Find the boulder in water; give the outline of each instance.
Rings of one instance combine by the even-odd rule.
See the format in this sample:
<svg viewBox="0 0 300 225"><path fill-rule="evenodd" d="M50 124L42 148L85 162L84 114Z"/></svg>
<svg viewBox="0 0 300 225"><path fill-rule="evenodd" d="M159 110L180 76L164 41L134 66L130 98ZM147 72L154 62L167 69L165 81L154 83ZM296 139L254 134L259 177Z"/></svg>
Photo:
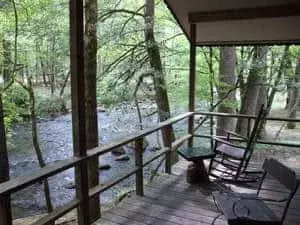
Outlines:
<svg viewBox="0 0 300 225"><path fill-rule="evenodd" d="M118 157L114 160L119 161L129 161L130 159L128 155L122 155Z"/></svg>
<svg viewBox="0 0 300 225"><path fill-rule="evenodd" d="M108 170L112 167L108 164L104 164L99 166L99 170Z"/></svg>
<svg viewBox="0 0 300 225"><path fill-rule="evenodd" d="M100 112L105 112L107 110L105 108L101 107L97 107L97 111Z"/></svg>
<svg viewBox="0 0 300 225"><path fill-rule="evenodd" d="M125 149L123 147L119 147L114 149L111 151L111 154L118 156L123 155L126 153Z"/></svg>
<svg viewBox="0 0 300 225"><path fill-rule="evenodd" d="M75 189L75 185L74 181L72 181L64 185L64 188L69 189Z"/></svg>

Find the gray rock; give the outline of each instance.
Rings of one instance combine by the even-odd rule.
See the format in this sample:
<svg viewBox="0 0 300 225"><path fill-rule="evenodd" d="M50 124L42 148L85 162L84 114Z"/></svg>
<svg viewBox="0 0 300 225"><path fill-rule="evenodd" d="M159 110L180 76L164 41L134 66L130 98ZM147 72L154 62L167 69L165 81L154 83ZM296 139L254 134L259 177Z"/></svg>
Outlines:
<svg viewBox="0 0 300 225"><path fill-rule="evenodd" d="M108 164L103 164L105 165L100 165L99 168L99 170L108 170L112 167Z"/></svg>
<svg viewBox="0 0 300 225"><path fill-rule="evenodd" d="M70 182L65 185L64 184L64 188L69 189L75 189L75 185L74 181L72 181Z"/></svg>
<svg viewBox="0 0 300 225"><path fill-rule="evenodd" d="M97 111L100 112L106 112L106 109L102 107L97 107Z"/></svg>
<svg viewBox="0 0 300 225"><path fill-rule="evenodd" d="M118 157L114 160L119 161L129 161L130 159L128 155L122 155Z"/></svg>
<svg viewBox="0 0 300 225"><path fill-rule="evenodd" d="M119 147L114 149L111 151L111 154L118 156L123 155L126 153L125 149L123 147Z"/></svg>
<svg viewBox="0 0 300 225"><path fill-rule="evenodd" d="M155 145L151 147L150 150L154 152L162 149L161 148L159 145Z"/></svg>

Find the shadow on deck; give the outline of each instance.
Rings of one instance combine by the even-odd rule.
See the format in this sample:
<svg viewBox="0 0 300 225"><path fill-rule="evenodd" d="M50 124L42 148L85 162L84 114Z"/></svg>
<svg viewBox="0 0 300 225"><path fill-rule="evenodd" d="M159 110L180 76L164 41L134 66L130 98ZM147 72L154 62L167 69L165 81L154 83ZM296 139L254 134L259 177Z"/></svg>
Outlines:
<svg viewBox="0 0 300 225"><path fill-rule="evenodd" d="M186 183L185 170L188 164L184 161L181 161L174 166L172 175L163 175L159 177L152 183L145 186L144 193L144 197L137 196L133 194L125 198L119 205L112 209L103 213L101 219L93 225L143 225L147 224L168 225L198 225L217 224L215 225L227 224L226 220L218 211L214 203L211 193L218 189L215 183L196 185L191 185ZM295 225L300 223L300 215L298 211L300 207L300 192L299 189L291 205L284 224ZM279 184L275 183L270 179L263 187L266 190L264 194L268 197L281 195L283 192ZM254 191L257 184L252 184L245 189L245 187L232 187L236 191ZM270 207L280 216L283 209L278 203L274 203Z"/></svg>

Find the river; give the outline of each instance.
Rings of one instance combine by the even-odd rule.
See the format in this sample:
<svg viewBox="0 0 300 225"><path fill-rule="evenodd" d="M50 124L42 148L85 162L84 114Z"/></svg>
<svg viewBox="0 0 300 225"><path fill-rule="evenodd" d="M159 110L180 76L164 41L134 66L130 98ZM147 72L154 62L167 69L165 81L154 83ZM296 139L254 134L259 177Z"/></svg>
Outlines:
<svg viewBox="0 0 300 225"><path fill-rule="evenodd" d="M39 119L38 128L40 144L45 161L49 164L61 160L72 157L72 126L71 115L67 114L55 118L45 119ZM23 123L14 126L13 133L9 146L10 173L10 177L25 176L39 168L31 139L31 132L30 123ZM135 108L125 105L116 109L105 112L98 112L99 140L101 144L105 144L112 140L123 138L139 129ZM39 183L12 195L13 218L18 218L45 212L45 199L42 187L44 187ZM51 194L51 198L55 207L64 205L75 197L75 190L68 187L74 182L74 170L70 169L49 179ZM100 182L103 183L119 176L134 167L134 150L126 147L126 152L130 159L129 161L115 161L115 156L110 153L104 155L99 158L100 164L108 164L112 167L108 170L100 170ZM134 176L116 186L101 194L101 203L108 204L114 201L120 194L133 188L134 184ZM143 123L145 127L151 127L157 125L157 117L154 115L143 119ZM151 142L144 154L145 159L153 153L153 141L157 139L152 135L150 142ZM151 173L156 166L158 161L145 168L145 179L149 179ZM144 115L145 113L156 110L148 106L143 108ZM183 123L179 123L175 128L177 132L183 129ZM176 115L183 111L183 109L177 109Z"/></svg>

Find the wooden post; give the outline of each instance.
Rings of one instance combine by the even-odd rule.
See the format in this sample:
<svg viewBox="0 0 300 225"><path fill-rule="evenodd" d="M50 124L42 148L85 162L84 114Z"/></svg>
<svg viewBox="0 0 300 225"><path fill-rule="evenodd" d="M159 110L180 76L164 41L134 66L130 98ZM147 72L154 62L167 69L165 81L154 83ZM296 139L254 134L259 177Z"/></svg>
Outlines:
<svg viewBox="0 0 300 225"><path fill-rule="evenodd" d="M167 139L166 148L167 146L170 150L166 152L165 171L167 174L171 174L172 170L172 137L171 139L172 135L172 129L171 125L168 126L166 126L165 129L166 141Z"/></svg>
<svg viewBox="0 0 300 225"><path fill-rule="evenodd" d="M144 195L143 184L143 138L141 138L135 141L135 164L138 169L138 170L136 173L136 194L140 196L142 196Z"/></svg>
<svg viewBox="0 0 300 225"><path fill-rule="evenodd" d="M195 44L196 40L196 24L191 24L190 27L191 31L190 54L190 66L189 85L189 110L190 112L194 112L195 108L195 87L196 67L196 48ZM188 130L189 134L193 134L194 124L194 116L190 116L188 122ZM192 147L193 145L193 137L191 137L188 141L188 147Z"/></svg>
<svg viewBox="0 0 300 225"><path fill-rule="evenodd" d="M87 155L86 145L85 116L84 97L85 93L84 86L84 48L83 9L83 0L70 0L70 54L71 86L72 108L73 145L74 153L74 157L83 157ZM88 174L87 161L84 161L75 167L76 197L82 201L81 202L78 208L78 225L89 225L89 201Z"/></svg>
<svg viewBox="0 0 300 225"><path fill-rule="evenodd" d="M0 183L5 182L9 180L9 165L7 151L6 141L5 130L4 119L2 101L2 96L0 92ZM12 225L12 217L10 200L10 196L8 195L3 195L5 196L0 195L0 224L3 225Z"/></svg>

